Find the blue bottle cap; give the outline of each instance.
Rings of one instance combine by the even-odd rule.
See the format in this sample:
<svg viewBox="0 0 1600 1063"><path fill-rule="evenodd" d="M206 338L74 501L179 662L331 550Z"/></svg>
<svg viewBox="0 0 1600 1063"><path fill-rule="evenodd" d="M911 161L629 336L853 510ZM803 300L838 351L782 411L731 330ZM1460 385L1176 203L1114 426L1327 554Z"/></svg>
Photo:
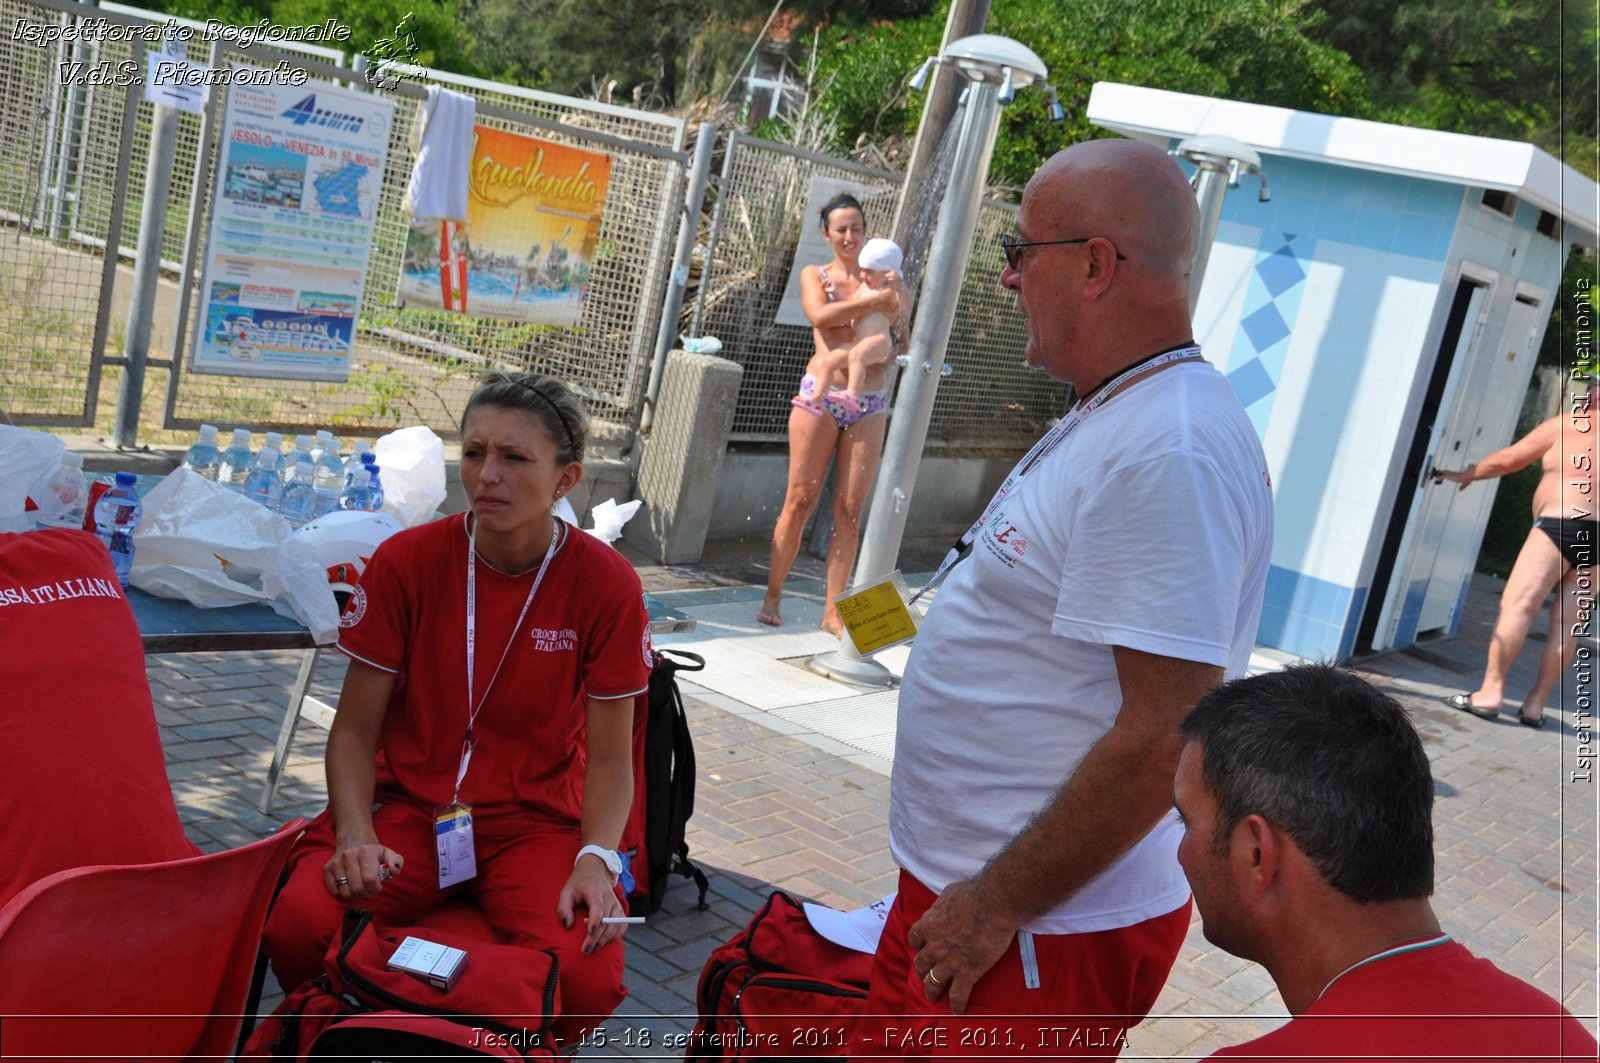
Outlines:
<svg viewBox="0 0 1600 1063"><path fill-rule="evenodd" d="M131 487L136 485L137 481L137 474L129 472L117 472L115 475L117 487Z"/></svg>

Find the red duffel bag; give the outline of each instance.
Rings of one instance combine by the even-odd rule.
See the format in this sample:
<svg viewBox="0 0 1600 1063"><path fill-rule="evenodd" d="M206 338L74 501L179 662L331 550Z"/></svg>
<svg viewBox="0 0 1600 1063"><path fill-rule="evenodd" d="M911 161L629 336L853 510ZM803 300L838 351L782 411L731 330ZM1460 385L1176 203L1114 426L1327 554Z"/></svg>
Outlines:
<svg viewBox="0 0 1600 1063"><path fill-rule="evenodd" d="M252 1035L241 1058L296 1060L361 1056L389 1060L447 1057L465 1058L555 1059L549 1028L559 1013L558 962L553 952L493 944L432 929L391 929L375 926L366 910L352 910L345 913L341 936L330 945L325 974L295 990ZM385 965L407 935L466 950L467 962L451 989L442 990Z"/></svg>
<svg viewBox="0 0 1600 1063"><path fill-rule="evenodd" d="M812 928L799 901L777 890L744 930L711 953L697 986L697 1002L700 1016L691 1037L686 1059L723 1060L782 1057L788 1059L845 1059L852 1026L864 1007L874 957L827 941Z"/></svg>

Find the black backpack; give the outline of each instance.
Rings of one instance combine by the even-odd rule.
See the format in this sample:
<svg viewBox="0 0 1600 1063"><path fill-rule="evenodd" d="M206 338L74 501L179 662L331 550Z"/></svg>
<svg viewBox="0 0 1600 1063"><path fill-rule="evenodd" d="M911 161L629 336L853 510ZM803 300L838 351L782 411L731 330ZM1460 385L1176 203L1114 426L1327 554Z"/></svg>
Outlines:
<svg viewBox="0 0 1600 1063"><path fill-rule="evenodd" d="M643 760L645 803L644 848L650 865L636 873L636 886L629 903L634 911L658 912L673 874L693 879L698 888L698 907L707 908L708 881L705 873L689 860L685 836L687 823L693 813L696 772L695 757L684 706L674 673L703 670L704 658L684 650L656 649L647 692L648 705Z"/></svg>

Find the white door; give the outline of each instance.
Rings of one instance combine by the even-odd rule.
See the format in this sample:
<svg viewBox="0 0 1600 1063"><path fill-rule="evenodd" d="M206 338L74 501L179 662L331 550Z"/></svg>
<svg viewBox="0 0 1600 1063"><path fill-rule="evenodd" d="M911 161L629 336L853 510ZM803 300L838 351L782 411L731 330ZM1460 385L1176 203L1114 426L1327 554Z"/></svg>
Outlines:
<svg viewBox="0 0 1600 1063"><path fill-rule="evenodd" d="M1478 359L1488 370L1478 401L1467 416L1468 402L1461 403L1463 418L1449 426L1443 445L1434 460L1437 465L1455 469L1480 460L1509 443L1521 407L1536 351L1532 347L1542 300L1522 292L1513 302L1498 344L1486 343ZM1499 481L1462 492L1453 484L1444 484L1454 496L1439 547L1436 553L1417 629L1419 633L1450 629L1473 569Z"/></svg>
<svg viewBox="0 0 1600 1063"><path fill-rule="evenodd" d="M1421 608L1425 606L1432 571L1444 541L1452 510L1458 503L1456 484L1435 484L1425 472L1434 464L1457 468L1459 428L1477 415L1492 366L1480 357L1479 342L1485 321L1489 287L1466 276L1461 278L1473 283L1460 334L1454 349L1448 353L1452 365L1429 436L1423 470L1418 470L1417 484L1374 636L1373 649L1383 649L1411 644L1422 627Z"/></svg>

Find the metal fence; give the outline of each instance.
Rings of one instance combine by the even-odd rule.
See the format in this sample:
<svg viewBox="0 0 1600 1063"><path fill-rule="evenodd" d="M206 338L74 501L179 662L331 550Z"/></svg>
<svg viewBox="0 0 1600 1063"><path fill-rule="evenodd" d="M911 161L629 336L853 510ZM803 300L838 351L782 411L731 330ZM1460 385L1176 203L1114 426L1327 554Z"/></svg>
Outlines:
<svg viewBox="0 0 1600 1063"><path fill-rule="evenodd" d="M865 187L863 202L868 233L888 232L903 176L735 133L730 138L717 191L708 259L702 268L696 331L723 341L722 355L740 363L745 370L732 437L743 442L785 440L790 401L814 349L810 328L775 323L802 226L815 223L804 212L813 177L848 179ZM1000 234L1015 221L1015 206L985 199L960 293L956 322L944 357L955 373L941 383L928 439L949 448L1012 449L1029 444L1065 407L1068 389L1025 366L1022 322L1012 294L1000 288Z"/></svg>
<svg viewBox="0 0 1600 1063"><path fill-rule="evenodd" d="M684 121L677 118L416 68L398 67L403 78L381 92L396 104L350 379L342 384L201 375L186 372L182 353L192 340L224 95L217 87L208 116L180 115L161 256L166 270L186 280L173 333L152 337L152 347L173 350L175 365L152 357L153 368L169 368L162 426L191 428L203 421L298 430L327 426L364 435L415 422L451 434L477 372L491 364L533 368L563 376L588 399L599 440L631 440L644 395L672 253L686 166ZM139 40L44 46L6 39L0 54L15 105L4 112L6 139L0 147L0 219L10 223L0 261L8 317L0 349L6 392L0 403L26 422L93 424L99 371L121 347L121 325L110 312L108 283L118 259L134 259L153 112L138 86L63 87L58 65L78 48L88 62L143 61ZM477 97L479 123L609 155L611 166L597 255L587 283L582 321L575 327L536 326L397 306L395 294L407 230L401 200L414 159L408 137L424 92L423 77ZM196 35L189 58L214 65L274 66L281 58L315 78L371 91L352 68L333 65L339 53L318 46L200 44ZM5 24L65 25L95 16L133 27L164 23L166 16L109 4L97 9L62 0L0 0ZM112 353L91 332L111 334Z"/></svg>

